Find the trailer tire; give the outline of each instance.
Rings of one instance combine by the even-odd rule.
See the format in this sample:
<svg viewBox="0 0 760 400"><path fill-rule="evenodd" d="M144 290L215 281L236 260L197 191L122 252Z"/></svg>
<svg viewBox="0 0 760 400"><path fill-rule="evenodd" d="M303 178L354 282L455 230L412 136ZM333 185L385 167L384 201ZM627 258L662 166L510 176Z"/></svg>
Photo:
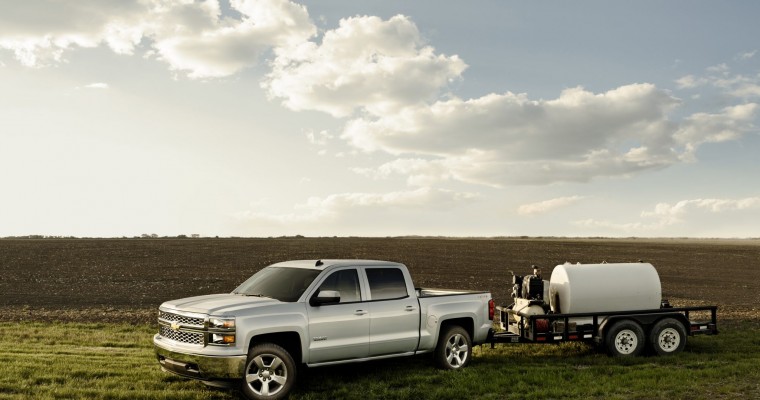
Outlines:
<svg viewBox="0 0 760 400"><path fill-rule="evenodd" d="M672 318L666 318L657 322L653 327L650 334L649 342L656 355L669 355L678 353L684 349L686 342L686 330L683 324L677 320Z"/></svg>
<svg viewBox="0 0 760 400"><path fill-rule="evenodd" d="M472 355L472 345L469 333L461 327L456 325L444 328L439 338L435 353L435 360L438 367L442 369L453 370L461 369L469 365Z"/></svg>
<svg viewBox="0 0 760 400"><path fill-rule="evenodd" d="M293 386L297 375L295 362L287 350L278 345L271 343L264 343L253 346L249 351L242 383L242 391L246 398L254 400L278 400L286 397Z"/></svg>
<svg viewBox="0 0 760 400"><path fill-rule="evenodd" d="M632 320L620 320L611 325L607 330L605 337L605 343L609 354L614 357L631 357L640 355L645 347L645 336L643 328L636 322Z"/></svg>

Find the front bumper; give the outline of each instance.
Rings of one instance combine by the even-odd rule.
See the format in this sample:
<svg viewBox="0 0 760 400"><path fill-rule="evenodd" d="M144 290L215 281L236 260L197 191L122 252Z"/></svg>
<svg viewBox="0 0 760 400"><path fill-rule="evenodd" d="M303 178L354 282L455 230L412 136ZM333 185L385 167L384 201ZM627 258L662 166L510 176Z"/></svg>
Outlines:
<svg viewBox="0 0 760 400"><path fill-rule="evenodd" d="M218 380L241 379L244 374L246 359L246 355L230 356L212 356L173 351L166 348L159 344L158 335L154 336L154 349L158 360L162 368L167 371L185 377L208 381Z"/></svg>

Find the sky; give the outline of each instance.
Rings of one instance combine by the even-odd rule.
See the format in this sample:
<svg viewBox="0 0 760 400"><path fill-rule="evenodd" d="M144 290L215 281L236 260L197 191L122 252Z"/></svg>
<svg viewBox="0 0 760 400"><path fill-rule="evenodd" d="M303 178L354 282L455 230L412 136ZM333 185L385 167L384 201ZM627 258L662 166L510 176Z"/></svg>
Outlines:
<svg viewBox="0 0 760 400"><path fill-rule="evenodd" d="M41 235L116 237L146 234L220 236L397 236L760 237L760 23L760 3L753 1L462 1L208 0L107 0L75 1L32 0L0 2L0 236Z"/></svg>

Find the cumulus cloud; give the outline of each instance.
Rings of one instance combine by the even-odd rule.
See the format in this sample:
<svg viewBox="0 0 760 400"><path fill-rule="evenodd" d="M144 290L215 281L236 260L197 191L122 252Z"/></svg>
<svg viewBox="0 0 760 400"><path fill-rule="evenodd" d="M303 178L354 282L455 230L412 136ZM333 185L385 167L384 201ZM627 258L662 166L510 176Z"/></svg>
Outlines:
<svg viewBox="0 0 760 400"><path fill-rule="evenodd" d="M737 139L745 133L754 129L754 123L759 105L753 102L724 108L721 112L712 114L706 113L696 113L686 118L681 125L680 129L673 135L674 141L684 148L679 157L685 160L693 160L697 148L704 143L716 143Z"/></svg>
<svg viewBox="0 0 760 400"><path fill-rule="evenodd" d="M646 221L619 223L604 220L588 219L574 222L576 225L586 228L602 228L631 233L660 231L671 226L687 222L690 215L701 212L711 214L733 212L741 212L760 209L760 197L750 197L741 199L699 199L683 200L674 204L666 203L658 203L653 210L642 211L640 215Z"/></svg>
<svg viewBox="0 0 760 400"><path fill-rule="evenodd" d="M350 117L339 136L358 151L389 153L397 158L376 168L359 168L354 171L380 180L398 174L406 177L408 185L426 187L442 181L454 180L498 187L511 184L546 184L554 182L585 182L598 177L623 176L693 160L697 149L704 144L736 139L752 129L758 106L750 101L712 113L698 113L674 120L674 111L682 102L669 92L646 83L626 85L596 94L580 87L566 89L555 99L532 99L526 94L494 93L466 100L444 92L450 81L460 79L467 66L457 55L438 54L425 40L412 19L401 14L386 20L369 15L342 19L337 28L326 30L317 41L317 32L305 7L287 0L229 0L227 11L218 0L109 0L66 2L43 0L35 2L11 2L0 16L0 47L12 51L21 64L37 67L64 61L65 53L77 48L105 46L120 54L143 53L165 62L172 69L193 78L225 77L255 64L265 51L274 50L271 71L261 83L268 95L294 110L318 110L341 118ZM712 85L743 99L760 96L760 76L734 75L727 63L708 68L703 76L687 75L676 82L683 89ZM313 133L308 138L315 145L325 146L331 137ZM739 59L753 58L755 52L746 52Z"/></svg>
<svg viewBox="0 0 760 400"><path fill-rule="evenodd" d="M622 176L640 171L662 168L681 161L693 159L694 151L703 143L734 139L751 129L758 107L753 103L727 108L716 114L695 114L679 122L671 120L670 113L681 101L651 84L631 84L602 93L593 93L580 87L564 90L558 98L550 100L530 100L526 94L492 94L469 100L456 98L407 107L393 114L376 117L366 116L348 121L341 136L355 147L368 152L381 151L399 156L398 160L382 165L375 171L364 169L355 171L378 178L397 173L409 176L410 182L419 181L428 184L437 179L452 179L495 186L510 184L543 184L561 181L583 182L601 176Z"/></svg>
<svg viewBox="0 0 760 400"><path fill-rule="evenodd" d="M141 2L116 0L64 2L51 0L10 2L3 5L3 11L0 15L0 48L13 51L17 60L27 66L44 66L61 61L64 51L74 48L92 48L104 43L117 53L131 54L143 35L146 26L142 21L147 9L146 4Z"/></svg>
<svg viewBox="0 0 760 400"><path fill-rule="evenodd" d="M386 193L345 193L333 194L326 197L311 197L305 203L296 205L292 213L274 214L257 211L248 211L240 213L236 216L242 220L285 224L308 223L338 218L357 209L413 208L428 207L449 208L459 203L473 199L477 197L476 193L460 192L426 187L410 191L401 191Z"/></svg>
<svg viewBox="0 0 760 400"><path fill-rule="evenodd" d="M4 7L0 19L0 47L14 52L16 58L25 66L40 67L64 61L64 52L77 48L89 48L105 45L120 54L132 54L144 40L151 50L147 53L165 61L171 69L184 72L191 78L200 78L228 76L256 63L262 52L274 46L287 46L304 41L316 33L316 28L311 22L305 7L285 0L230 0L230 8L239 15L223 16L218 0L193 1L153 0L109 0L66 2L45 0L32 2L14 2Z"/></svg>
<svg viewBox="0 0 760 400"><path fill-rule="evenodd" d="M160 58L168 63L172 69L184 71L192 78L219 77L232 75L247 67L255 65L261 53L271 47L290 46L304 41L316 33L316 29L310 20L305 7L288 1L280 0L230 0L230 7L242 15L240 20L221 16L218 2L193 3L186 7L196 7L192 11L200 13L191 25L182 19L175 21L176 14L171 14L170 24L162 21L154 46ZM198 30L198 26L206 28Z"/></svg>
<svg viewBox="0 0 760 400"><path fill-rule="evenodd" d="M466 67L465 63L455 55L449 56L436 54L432 47L425 45L415 24L406 16L398 15L387 20L372 16L358 16L341 20L338 28L325 33L320 43L306 42L295 48L278 49L272 71L262 85L272 98L282 99L283 105L294 110L319 110L337 117L350 116L358 107L376 116L392 113L404 106L430 100L451 80L459 77Z"/></svg>
<svg viewBox="0 0 760 400"><path fill-rule="evenodd" d="M518 214L523 215L532 215L543 214L562 208L569 206L583 199L585 197L574 195L576 196L561 197L533 203L525 204L518 207Z"/></svg>

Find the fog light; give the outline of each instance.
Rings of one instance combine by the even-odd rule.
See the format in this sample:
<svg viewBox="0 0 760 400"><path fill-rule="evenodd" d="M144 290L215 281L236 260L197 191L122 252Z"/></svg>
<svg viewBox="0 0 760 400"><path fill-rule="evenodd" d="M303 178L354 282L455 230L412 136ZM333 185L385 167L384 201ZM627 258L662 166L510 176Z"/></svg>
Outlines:
<svg viewBox="0 0 760 400"><path fill-rule="evenodd" d="M234 344L236 340L234 334L213 334L212 337L212 343L217 344Z"/></svg>

